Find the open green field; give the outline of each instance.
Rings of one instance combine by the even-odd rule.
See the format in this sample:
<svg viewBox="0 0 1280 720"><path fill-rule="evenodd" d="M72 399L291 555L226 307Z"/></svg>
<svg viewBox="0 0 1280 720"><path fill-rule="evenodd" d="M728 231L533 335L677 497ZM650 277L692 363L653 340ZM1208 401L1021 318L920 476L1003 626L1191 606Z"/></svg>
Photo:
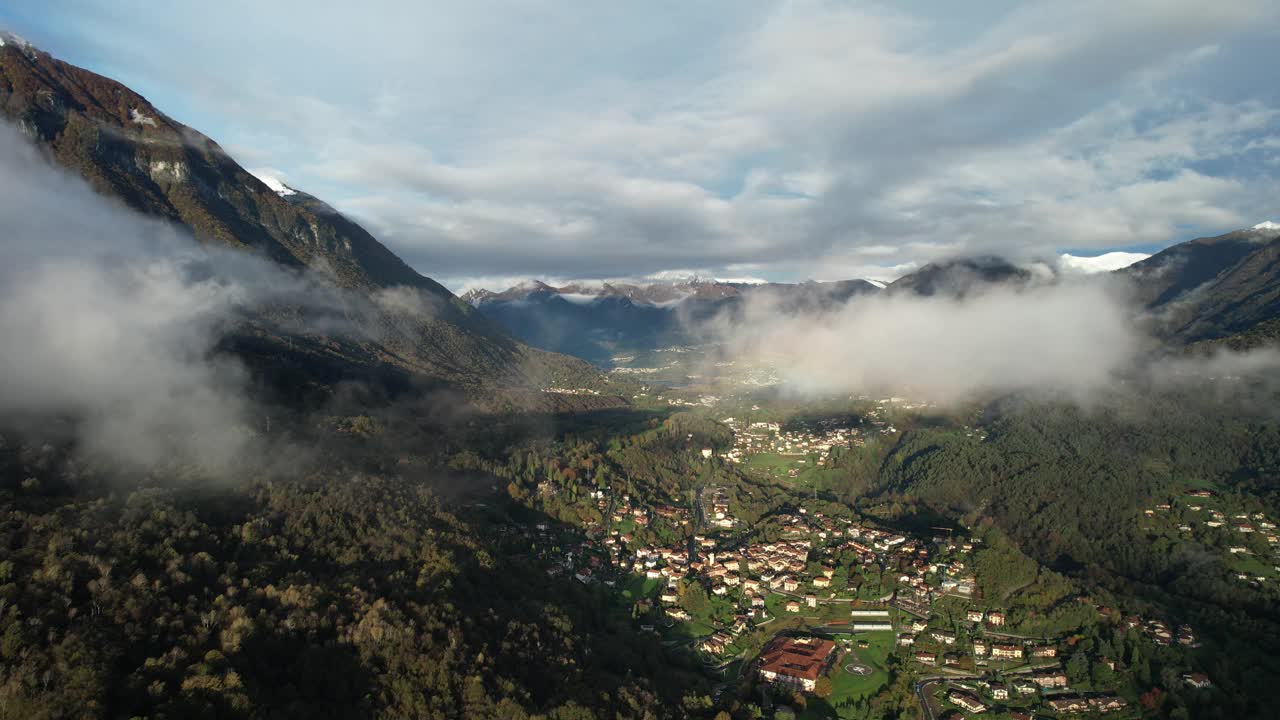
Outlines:
<svg viewBox="0 0 1280 720"><path fill-rule="evenodd" d="M1210 480L1202 478L1195 478L1184 481L1188 490L1207 490L1216 491L1220 490L1217 484ZM1204 500L1213 498L1194 498L1197 500Z"/></svg>
<svg viewBox="0 0 1280 720"><path fill-rule="evenodd" d="M770 593L766 598L766 607L769 614L780 619L787 618L801 618L812 625L819 625L834 621L849 621L849 606L845 604L825 604L819 603L816 608L808 606L803 599L798 599L776 593ZM790 613L786 611L786 604L791 601L796 601L800 603L800 613Z"/></svg>
<svg viewBox="0 0 1280 720"><path fill-rule="evenodd" d="M767 474L771 477L784 481L793 487L812 487L816 485L820 488L824 487L829 476L835 474L829 468L818 467L810 456L782 455L775 453L761 453L744 458L741 466L744 470ZM791 469L799 470L797 476L793 478L788 476ZM806 460L805 464L797 463L800 459Z"/></svg>
<svg viewBox="0 0 1280 720"><path fill-rule="evenodd" d="M790 469L797 469L802 472L812 469L812 463L800 464L796 460L809 459L805 456L782 455L775 453L759 453L745 458L742 464L744 468L767 471L785 477Z"/></svg>
<svg viewBox="0 0 1280 720"><path fill-rule="evenodd" d="M700 638L708 636L715 632L715 628L711 625L703 621L696 619L692 619L688 621L677 621L666 633L669 637L683 639Z"/></svg>
<svg viewBox="0 0 1280 720"><path fill-rule="evenodd" d="M832 670L833 693L830 700L835 706L845 699L859 699L873 694L888 682L888 673L886 667L887 658L892 653L896 639L893 632L860 633L855 638L855 643L860 640L868 642L869 648L859 648L855 646L854 650L841 658ZM868 676L853 675L844 670L844 666L854 661L855 656L859 662L874 668L873 674Z"/></svg>
<svg viewBox="0 0 1280 720"><path fill-rule="evenodd" d="M654 597L663 584L663 580L647 578L643 575L632 574L620 588L620 595L629 600L635 600Z"/></svg>
<svg viewBox="0 0 1280 720"><path fill-rule="evenodd" d="M1264 559L1254 555L1236 554L1231 556L1230 567L1233 572L1246 573L1252 576L1271 577L1278 576L1273 565L1267 563Z"/></svg>

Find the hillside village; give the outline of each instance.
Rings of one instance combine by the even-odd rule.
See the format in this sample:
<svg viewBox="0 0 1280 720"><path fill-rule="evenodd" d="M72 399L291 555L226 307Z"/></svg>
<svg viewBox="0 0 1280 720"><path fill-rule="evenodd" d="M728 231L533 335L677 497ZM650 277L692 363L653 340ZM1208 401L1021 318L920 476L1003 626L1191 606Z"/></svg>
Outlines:
<svg viewBox="0 0 1280 720"><path fill-rule="evenodd" d="M1275 521L1263 512L1246 508L1236 499L1219 495L1208 489L1197 488L1143 510L1140 526L1147 530L1152 539L1162 538L1169 542L1184 543L1204 551L1223 555L1231 579L1280 596L1280 535Z"/></svg>
<svg viewBox="0 0 1280 720"><path fill-rule="evenodd" d="M511 486L510 495L537 512L538 522L506 525L512 545L551 576L572 579L635 628L716 679L718 692L735 698L764 697L764 707L827 708L801 717L872 718L888 697L903 698L927 720L953 715L1005 718L1100 716L1132 718L1144 715L1170 686L1191 697L1217 698L1222 671L1189 617L1082 591L1081 585L1036 563L998 530L949 521L902 524L898 501L840 502L822 489L824 481L882 443L880 436L919 425L900 398L879 401L850 397L818 413L787 414L738 398L718 398L723 405L672 414L614 445L608 455L592 456L589 444L554 446L563 455L518 454L499 476L529 478ZM1140 515L1158 531L1175 533L1183 512L1204 514L1203 529L1248 537L1253 553L1268 547L1269 521L1242 507L1195 490ZM959 419L943 431L956 443L977 448L987 443L989 428ZM627 474L635 467L653 468L640 477Z"/></svg>
<svg viewBox="0 0 1280 720"><path fill-rule="evenodd" d="M987 717L1064 717L1082 713L1133 716L1138 699L1129 662L1139 663L1141 651L1128 648L1139 640L1153 647L1199 647L1196 635L1188 624L1118 612L1062 590L1050 606L1049 619L1063 618L1055 630L1037 611L983 593L991 580L982 574L980 553L996 553L981 536L948 530L924 536L893 529L824 503L800 500L748 526L736 517L730 487L706 487L688 501L659 502L598 487L586 496L601 518L576 528L547 523L508 529L533 547L550 576L571 576L584 585L608 588L642 630L658 634L671 648L690 653L729 682L758 682L785 696L822 694L835 707L852 704L899 673L915 678L915 692L929 720L948 712ZM728 417L723 423L734 432L733 448L720 455L690 444L691 463L727 462L756 451L818 455L821 461L833 447L854 445L861 439L855 429L832 427L810 432L784 432L776 422L743 423ZM1198 668L1187 666L1184 680L1188 687L1210 689L1213 681ZM1117 638L1085 650L1080 640L1085 631ZM541 493L558 492L544 483Z"/></svg>

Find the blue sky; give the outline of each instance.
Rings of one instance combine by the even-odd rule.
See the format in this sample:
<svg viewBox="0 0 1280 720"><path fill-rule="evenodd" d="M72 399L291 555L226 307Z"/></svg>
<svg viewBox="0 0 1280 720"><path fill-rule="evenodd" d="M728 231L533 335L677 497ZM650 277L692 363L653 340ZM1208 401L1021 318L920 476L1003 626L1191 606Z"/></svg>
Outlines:
<svg viewBox="0 0 1280 720"><path fill-rule="evenodd" d="M172 116L215 138L248 168L269 172L355 216L419 270L457 289L533 276L551 279L633 277L665 272L776 279L890 277L935 258L978 252L1023 257L1159 247L1280 217L1277 171L1280 167L1280 17L1275 3L1261 0L1082 2L755 2L751 0L574 4L541 0L398 3L373 1L336 9L298 2L145 3L135 0L23 0L0 7L0 24L60 57L122 80Z"/></svg>

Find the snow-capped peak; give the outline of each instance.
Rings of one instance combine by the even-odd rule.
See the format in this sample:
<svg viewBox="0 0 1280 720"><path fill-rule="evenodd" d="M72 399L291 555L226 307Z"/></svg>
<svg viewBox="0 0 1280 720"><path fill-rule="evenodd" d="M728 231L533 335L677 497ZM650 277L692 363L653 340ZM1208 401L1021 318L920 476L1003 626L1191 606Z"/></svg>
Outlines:
<svg viewBox="0 0 1280 720"><path fill-rule="evenodd" d="M1150 254L1114 251L1096 256L1077 256L1069 254L1061 254L1060 259L1062 267L1075 272L1090 273L1107 272L1118 270L1150 257Z"/></svg>
<svg viewBox="0 0 1280 720"><path fill-rule="evenodd" d="M1254 230L1280 231L1280 224L1272 221L1265 221L1255 225L1250 229Z"/></svg>
<svg viewBox="0 0 1280 720"><path fill-rule="evenodd" d="M888 286L884 281L868 278L864 278L864 281L880 289L884 289Z"/></svg>
<svg viewBox="0 0 1280 720"><path fill-rule="evenodd" d="M265 169L250 169L249 172L266 185L278 195L282 197L296 194L296 191L287 185L279 179L273 170Z"/></svg>

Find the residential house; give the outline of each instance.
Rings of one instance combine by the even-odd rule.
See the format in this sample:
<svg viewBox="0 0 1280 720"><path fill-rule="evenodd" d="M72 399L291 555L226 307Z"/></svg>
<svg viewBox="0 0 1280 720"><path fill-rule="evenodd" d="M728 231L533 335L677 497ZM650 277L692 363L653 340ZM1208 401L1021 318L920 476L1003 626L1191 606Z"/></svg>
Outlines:
<svg viewBox="0 0 1280 720"><path fill-rule="evenodd" d="M1104 713L1116 711L1124 709L1127 705L1127 701L1118 696L1111 695L1105 696L1097 696L1089 698L1088 703L1097 712Z"/></svg>
<svg viewBox="0 0 1280 720"><path fill-rule="evenodd" d="M1193 688L1202 689L1211 687L1212 683L1207 675L1203 673L1189 673L1182 676L1183 682L1188 686Z"/></svg>
<svg viewBox="0 0 1280 720"><path fill-rule="evenodd" d="M1047 700L1048 707L1059 713L1070 713L1083 712L1089 710L1089 704L1083 697L1066 697L1054 698Z"/></svg>
<svg viewBox="0 0 1280 720"><path fill-rule="evenodd" d="M991 657L997 659L1021 659L1023 656L1023 647L1011 644L993 644L991 648Z"/></svg>
<svg viewBox="0 0 1280 720"><path fill-rule="evenodd" d="M947 696L947 700L970 713L981 713L988 709L986 705L976 697L968 693L957 691L952 691Z"/></svg>
<svg viewBox="0 0 1280 720"><path fill-rule="evenodd" d="M1064 688L1068 686L1068 680L1065 674L1061 671L1057 670L1036 673L1031 676L1031 680L1042 688Z"/></svg>

